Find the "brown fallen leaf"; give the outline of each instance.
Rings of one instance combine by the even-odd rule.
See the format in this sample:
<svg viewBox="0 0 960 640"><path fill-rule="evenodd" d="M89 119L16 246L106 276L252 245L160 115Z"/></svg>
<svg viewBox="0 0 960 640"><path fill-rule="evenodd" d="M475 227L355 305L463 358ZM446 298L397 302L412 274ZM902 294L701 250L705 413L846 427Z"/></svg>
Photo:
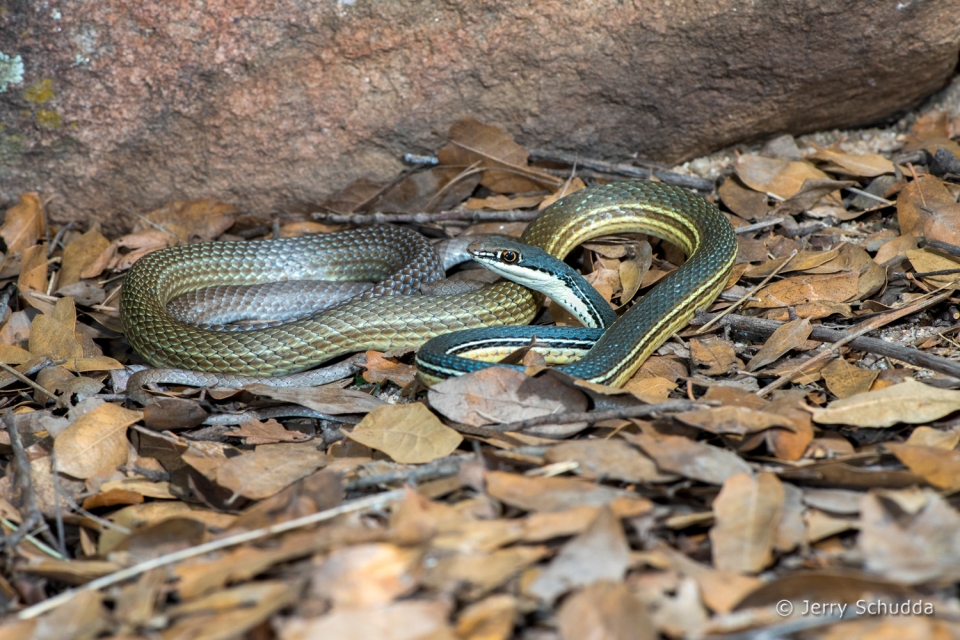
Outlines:
<svg viewBox="0 0 960 640"><path fill-rule="evenodd" d="M430 388L428 398L431 406L448 419L474 426L516 421L561 412L578 412L587 410L587 400L584 394L569 387L550 377L530 378L520 371L495 367L448 379Z"/></svg>
<svg viewBox="0 0 960 640"><path fill-rule="evenodd" d="M616 502L651 504L648 500L628 491L613 488L577 478L557 477L528 477L512 473L492 471L485 474L486 490L491 497L517 508L527 511L542 512L551 512L560 511L580 506L602 506Z"/></svg>
<svg viewBox="0 0 960 640"><path fill-rule="evenodd" d="M623 583L600 581L586 587L565 600L557 613L558 626L563 640L654 640L656 636L653 623L645 606Z"/></svg>
<svg viewBox="0 0 960 640"><path fill-rule="evenodd" d="M497 550L492 552L472 553L461 553L453 555L440 555L436 562L431 562L424 573L423 584L427 589L443 592L457 590L461 597L467 601L480 598L503 585L532 565L548 556L550 552L546 546L535 546L522 545Z"/></svg>
<svg viewBox="0 0 960 640"><path fill-rule="evenodd" d="M567 181L548 196L538 205L538 209L542 210L551 205L558 200L566 196L586 188L586 185L580 177L575 176L572 180Z"/></svg>
<svg viewBox="0 0 960 640"><path fill-rule="evenodd" d="M257 500L269 497L296 481L326 465L327 457L323 452L318 450L315 442L260 445L252 452L226 459L216 467L215 481L221 486L231 490L234 494Z"/></svg>
<svg viewBox="0 0 960 640"><path fill-rule="evenodd" d="M71 285L80 281L82 272L97 260L102 253L110 246L110 241L100 233L99 228L95 227L73 240L64 248L57 286L61 288Z"/></svg>
<svg viewBox="0 0 960 640"><path fill-rule="evenodd" d="M553 560L526 589L527 593L550 605L559 597L571 590L601 581L619 581L625 575L629 562L630 550L620 522L609 508L603 508L588 529L564 545Z"/></svg>
<svg viewBox="0 0 960 640"><path fill-rule="evenodd" d="M544 542L557 538L581 534L596 517L603 506L582 506L572 507L562 511L529 513L522 521L521 539L526 542ZM616 500L608 505L619 519L634 518L649 512L654 506L650 501L636 501Z"/></svg>
<svg viewBox="0 0 960 640"><path fill-rule="evenodd" d="M924 249L915 249L904 251L904 256L908 258L915 271L920 273L956 269L960 268L960 261L947 256ZM957 280L958 274L937 276L921 276L922 281L937 287L949 285Z"/></svg>
<svg viewBox="0 0 960 640"><path fill-rule="evenodd" d="M374 383L388 380L401 387L413 382L416 376L416 367L398 362L391 358L385 358L383 352L367 351L365 367L363 378L368 382Z"/></svg>
<svg viewBox="0 0 960 640"><path fill-rule="evenodd" d="M708 335L701 338L692 338L689 343L692 363L698 368L700 373L707 375L725 375L735 369L743 366L742 362L737 358L733 343L721 337Z"/></svg>
<svg viewBox="0 0 960 640"><path fill-rule="evenodd" d="M275 613L296 603L299 591L292 585L279 581L262 581L236 586L172 608L168 613L174 616L179 614L184 616L165 629L172 637L199 640L217 640L230 637L242 637L259 628Z"/></svg>
<svg viewBox="0 0 960 640"><path fill-rule="evenodd" d="M884 174L894 173L895 167L890 160L878 154L849 154L834 146L823 148L814 145L816 152L806 157L827 162L831 165L823 168L834 173L844 173L860 177L873 177Z"/></svg>
<svg viewBox="0 0 960 640"><path fill-rule="evenodd" d="M960 247L960 205L947 189L942 181L932 175L925 175L905 186L897 198L897 215L902 235L920 236L929 240L938 240Z"/></svg>
<svg viewBox="0 0 960 640"><path fill-rule="evenodd" d="M31 295L31 293L46 294L48 261L46 254L46 244L24 247L21 258L21 268L17 284L18 289L27 303L44 313L48 312L51 307L50 303L39 299Z"/></svg>
<svg viewBox="0 0 960 640"><path fill-rule="evenodd" d="M483 599L464 608L460 613L456 622L456 630L457 638L464 640L509 640L513 635L514 626L519 614L519 604L516 598L507 594L496 594Z"/></svg>
<svg viewBox="0 0 960 640"><path fill-rule="evenodd" d="M542 184L556 185L559 180L551 176L543 176L536 171L527 168L529 153L512 139L510 135L498 127L484 124L469 116L451 125L449 132L451 143L440 149L437 154L441 165L467 167L473 165L488 169L483 172L480 184L497 193L520 193L540 190ZM515 172L494 171L498 167L512 168Z"/></svg>
<svg viewBox="0 0 960 640"><path fill-rule="evenodd" d="M779 269L779 273L806 271L819 267L835 259L840 253L838 248L828 251L800 251L794 257L786 256L767 260L760 264L746 268L743 275L752 278L764 278ZM841 267L837 266L832 272L839 271Z"/></svg>
<svg viewBox="0 0 960 640"><path fill-rule="evenodd" d="M928 490L911 489L899 491L875 491L865 496L861 504L860 533L858 545L863 555L865 568L895 582L915 584L933 581L953 582L960 579L960 536L956 535L960 527L960 514L935 492Z"/></svg>
<svg viewBox="0 0 960 640"><path fill-rule="evenodd" d="M174 201L161 208L146 214L143 221L139 221L135 226L135 231L144 231L152 227L160 228L176 237L181 242L186 242L193 238L205 241L212 241L232 226L238 212L234 206L212 199L199 199L201 200Z"/></svg>
<svg viewBox="0 0 960 640"><path fill-rule="evenodd" d="M337 415L352 413L366 413L384 404L382 400L358 390L322 387L277 387L261 384L252 384L243 386L246 391L267 397L304 406L319 412Z"/></svg>
<svg viewBox="0 0 960 640"><path fill-rule="evenodd" d="M312 573L310 592L330 602L334 607L355 609L382 606L414 591L419 585L418 575L422 552L416 549L402 548L387 542L355 545L333 551Z"/></svg>
<svg viewBox="0 0 960 640"><path fill-rule="evenodd" d="M953 391L929 386L908 378L905 382L876 391L859 394L832 402L824 409L815 408L811 410L814 421L821 424L844 424L853 426L877 428L889 427L898 423L917 424L933 421L960 409L960 391Z"/></svg>
<svg viewBox="0 0 960 640"><path fill-rule="evenodd" d="M661 435L620 433L621 437L638 447L655 461L660 471L674 473L709 484L722 485L729 477L752 471L750 465L734 453L707 444L696 442L681 436L667 436Z"/></svg>
<svg viewBox="0 0 960 640"><path fill-rule="evenodd" d="M805 180L810 179L828 179L828 175L807 162L801 161L790 161L765 157L749 154L743 154L738 157L735 167L737 174L741 181L749 187L761 193L771 193L785 200L799 192Z"/></svg>
<svg viewBox="0 0 960 640"><path fill-rule="evenodd" d="M641 370L622 387L644 402L655 403L666 401L669 397L672 391L678 387L677 383L667 378L651 374L647 371Z"/></svg>
<svg viewBox="0 0 960 640"><path fill-rule="evenodd" d="M38 315L32 322L29 345L29 349L32 354L39 356L48 356L54 360L71 360L83 358L83 348L76 339L75 332L48 315Z"/></svg>
<svg viewBox="0 0 960 640"><path fill-rule="evenodd" d="M384 405L373 410L351 431L347 435L350 439L382 452L397 462L408 464L419 464L426 463L450 454L459 446L463 439L460 434L445 425L421 403L405 405Z"/></svg>
<svg viewBox="0 0 960 640"><path fill-rule="evenodd" d="M947 431L940 430L932 427L920 426L913 430L905 444L933 447L949 451L955 449L960 442L960 431L954 429Z"/></svg>
<svg viewBox="0 0 960 640"><path fill-rule="evenodd" d="M543 200L543 196L520 196L511 198L500 194L498 194L485 198L471 198L464 204L464 208L473 210L484 209L498 211L504 211L536 207Z"/></svg>
<svg viewBox="0 0 960 640"><path fill-rule="evenodd" d="M789 351L801 347L805 342L812 331L812 327L808 319L798 319L786 323L778 327L746 365L746 370L752 372L764 366L773 362Z"/></svg>
<svg viewBox="0 0 960 640"><path fill-rule="evenodd" d="M0 237L4 242L8 253L17 253L37 244L40 238L44 236L45 229L44 220L40 199L37 193L28 192L19 195L19 202L6 211L6 215L3 223L0 227Z"/></svg>
<svg viewBox="0 0 960 640"><path fill-rule="evenodd" d="M115 404L104 403L81 416L57 436L53 443L59 470L74 477L84 479L90 477L102 468L115 466L126 463L128 443L125 429L142 418L142 412L127 410Z"/></svg>
<svg viewBox="0 0 960 640"><path fill-rule="evenodd" d="M288 430L275 419L270 419L264 422L255 419L251 419L240 423L239 428L229 433L231 437L242 437L245 445L273 444L283 442L300 442L308 440L309 436L301 432Z"/></svg>
<svg viewBox="0 0 960 640"><path fill-rule="evenodd" d="M66 640L95 638L110 626L110 619L106 609L103 605L103 596L97 591L81 591L81 592L47 615L39 618L31 635L23 637L40 640L62 639Z"/></svg>
<svg viewBox="0 0 960 640"><path fill-rule="evenodd" d="M562 443L549 448L544 454L544 460L549 463L573 461L578 463L577 473L585 478L596 480L606 478L632 483L657 482L668 482L677 478L673 475L661 473L652 461L622 440L580 440Z"/></svg>
<svg viewBox="0 0 960 640"><path fill-rule="evenodd" d="M885 448L889 450L909 469L922 477L933 486L948 491L955 491L960 488L960 451L945 450L941 448L903 443L885 443Z"/></svg>
<svg viewBox="0 0 960 640"><path fill-rule="evenodd" d="M770 209L767 202L768 198L766 194L745 187L741 181L735 176L729 176L719 187L718 192L723 203L738 216L747 220L758 220L766 216Z"/></svg>
<svg viewBox="0 0 960 640"><path fill-rule="evenodd" d="M764 431L775 428L783 428L791 431L795 429L793 419L773 412L754 409L747 407L730 405L680 413L673 416L679 421L718 435L733 435L742 436Z"/></svg>
<svg viewBox="0 0 960 640"><path fill-rule="evenodd" d="M716 523L710 532L714 565L717 569L748 573L756 573L769 566L773 559L772 551L778 524L784 508L784 487L775 475L764 472L755 477L748 474L739 474L728 479L712 504Z"/></svg>
<svg viewBox="0 0 960 640"><path fill-rule="evenodd" d="M855 299L859 294L857 273L848 272L831 275L808 275L791 277L769 284L753 296L758 299L745 303L746 308L765 308L797 306L814 301L844 302Z"/></svg>
<svg viewBox="0 0 960 640"><path fill-rule="evenodd" d="M849 363L841 358L834 359L822 369L821 373L830 392L840 399L847 398L862 393L868 392L879 374L878 370L863 369Z"/></svg>

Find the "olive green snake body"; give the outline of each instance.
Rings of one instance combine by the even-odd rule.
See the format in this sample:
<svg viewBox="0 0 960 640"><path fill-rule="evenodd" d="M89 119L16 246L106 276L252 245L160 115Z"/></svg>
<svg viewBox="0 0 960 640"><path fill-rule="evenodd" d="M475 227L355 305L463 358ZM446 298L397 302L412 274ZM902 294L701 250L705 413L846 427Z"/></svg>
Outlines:
<svg viewBox="0 0 960 640"><path fill-rule="evenodd" d="M135 263L123 286L120 302L122 324L132 346L152 365L249 376L275 376L304 371L342 354L371 349L382 351L421 344L440 335L465 329L530 323L540 307L543 297L511 282L500 282L475 292L436 297L382 295L440 278L438 260L420 252L412 233L390 228L368 228L294 239L185 245L149 254ZM624 384L645 359L697 311L710 305L725 285L737 251L733 229L715 206L688 191L659 183L637 181L607 184L579 191L547 208L530 224L520 239L561 259L581 242L603 235L644 232L677 244L690 258L612 325L583 359L578 369L580 377L610 384ZM286 324L239 332L213 331L177 320L166 310L167 302L186 292L214 285L252 284L272 280L296 279L302 260L330 271L335 279L352 280L386 276L397 257L407 260L401 270L363 298Z"/></svg>

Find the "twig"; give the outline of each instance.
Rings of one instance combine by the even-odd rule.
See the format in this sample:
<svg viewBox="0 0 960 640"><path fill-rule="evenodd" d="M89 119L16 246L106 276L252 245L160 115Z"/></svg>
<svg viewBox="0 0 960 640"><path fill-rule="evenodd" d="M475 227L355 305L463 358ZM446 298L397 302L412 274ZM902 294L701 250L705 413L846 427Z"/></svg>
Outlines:
<svg viewBox="0 0 960 640"><path fill-rule="evenodd" d="M10 438L14 468L14 492L19 498L19 507L22 517L22 521L19 527L8 536L4 536L3 540L4 546L8 549L8 553L12 555L22 540L35 528L49 535L49 530L37 504L31 476L31 467L11 410L6 408L2 415L2 420ZM52 547L53 540L48 540Z"/></svg>
<svg viewBox="0 0 960 640"><path fill-rule="evenodd" d="M783 223L786 219L783 217L775 217L752 224L739 227L735 229L735 234L740 235L763 229Z"/></svg>
<svg viewBox="0 0 960 640"><path fill-rule="evenodd" d="M849 332L847 337L837 341L832 346L806 361L792 371L781 376L765 387L755 392L759 396L763 396L791 381L813 366L834 356L840 347L867 333L875 330L907 315L914 313L948 298L953 294L952 283L951 289L925 300L920 300L901 309L889 312L863 323Z"/></svg>
<svg viewBox="0 0 960 640"><path fill-rule="evenodd" d="M207 553L329 520L344 514L379 508L402 498L406 490L399 489L355 500L337 507L268 527L238 534L158 557L102 577L76 588L68 590L19 612L18 619L32 619L65 603L81 592L98 590L137 576L153 569L165 566Z"/></svg>
<svg viewBox="0 0 960 640"><path fill-rule="evenodd" d="M500 211L466 210L458 209L456 210L434 213L418 213L414 214L396 213L377 213L357 215L333 214L314 214L314 219L319 222L327 224L371 224L404 223L427 224L443 221L451 220L475 222L486 221L527 221L532 220L538 216L540 212L535 210L514 210Z"/></svg>
<svg viewBox="0 0 960 640"><path fill-rule="evenodd" d="M420 465L413 469L400 470L381 473L351 481L344 485L345 491L352 491L377 487L378 485L400 482L411 484L456 475L463 464L476 458L473 454L450 456L436 460L428 464Z"/></svg>
<svg viewBox="0 0 960 640"><path fill-rule="evenodd" d="M878 202L885 206L891 206L895 204L895 202L870 193L860 189L852 187L845 187L844 190L851 192L864 197Z"/></svg>
<svg viewBox="0 0 960 640"><path fill-rule="evenodd" d="M694 176L690 176L666 170L651 168L643 168L625 164L613 163L584 157L578 154L540 149L532 149L528 151L534 160L558 162L569 164L579 163L584 168L605 173L643 179L656 178L664 183L696 190L710 192L714 187L714 181Z"/></svg>
<svg viewBox="0 0 960 640"><path fill-rule="evenodd" d="M48 245L47 252L47 257L50 258L56 249L57 245L62 239L66 232L73 228L76 221L72 220L60 228Z"/></svg>
<svg viewBox="0 0 960 640"><path fill-rule="evenodd" d="M915 366L929 369L939 373L960 379L960 364L944 358L875 338L857 337L846 344L852 349L894 359ZM785 323L777 321L731 314L721 319L720 324L737 330L764 336L769 336ZM823 327L814 326L808 339L823 342L835 343L848 337L848 332L828 329ZM701 324L718 315L698 311L691 324Z"/></svg>
<svg viewBox="0 0 960 640"><path fill-rule="evenodd" d="M47 396L56 402L60 401L53 393L28 378L17 370L3 362L0 362L0 368L7 372L19 380L41 393ZM42 364L41 369L54 364L51 360Z"/></svg>
<svg viewBox="0 0 960 640"><path fill-rule="evenodd" d="M575 412L559 414L551 414L519 421L494 425L490 425L484 428L499 432L520 432L537 426L586 422L590 424L612 419L646 417L659 413L688 411L711 403L695 402L684 400L673 400L660 403L645 405L637 405L602 411L582 412Z"/></svg>
<svg viewBox="0 0 960 640"><path fill-rule="evenodd" d="M445 138L449 143L478 155L505 167L515 170L533 181L557 187L563 184L563 180L542 172L537 169L514 164L492 155L486 152L450 138ZM495 166L483 167L488 170L495 171L500 169L500 167Z"/></svg>
<svg viewBox="0 0 960 640"><path fill-rule="evenodd" d="M757 285L744 294L739 300L720 312L715 319L708 322L697 331L696 335L702 334L713 326L720 319L737 308L743 303L752 298L757 291L765 286L774 277L787 266L794 256L798 253L798 249L794 249L785 261L779 265L766 277Z"/></svg>

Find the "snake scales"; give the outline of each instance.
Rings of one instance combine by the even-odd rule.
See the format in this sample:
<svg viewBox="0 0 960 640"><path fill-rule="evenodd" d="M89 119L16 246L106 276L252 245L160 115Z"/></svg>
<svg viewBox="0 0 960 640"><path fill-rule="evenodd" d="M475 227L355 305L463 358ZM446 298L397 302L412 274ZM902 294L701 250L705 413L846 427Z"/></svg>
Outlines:
<svg viewBox="0 0 960 640"><path fill-rule="evenodd" d="M383 295L408 289L440 277L439 260L425 253L412 232L389 228L370 228L299 238L238 243L214 243L179 246L148 255L135 263L123 286L120 303L122 325L131 344L151 365L254 376L274 376L303 371L341 354L370 349L385 350L418 345L441 334L461 329L530 323L542 298L515 283L501 282L476 292L437 297ZM521 240L562 258L579 243L601 235L630 232L654 234L681 247L691 258L612 326L586 359L585 371L616 364L608 383L622 383L658 345L689 319L695 309L709 305L723 287L737 249L731 228L715 206L682 189L652 182L621 182L580 191L553 204L528 226ZM176 320L165 305L179 294L213 285L247 284L304 277L309 268L339 280L387 278L364 298L286 324L241 332L214 331Z"/></svg>

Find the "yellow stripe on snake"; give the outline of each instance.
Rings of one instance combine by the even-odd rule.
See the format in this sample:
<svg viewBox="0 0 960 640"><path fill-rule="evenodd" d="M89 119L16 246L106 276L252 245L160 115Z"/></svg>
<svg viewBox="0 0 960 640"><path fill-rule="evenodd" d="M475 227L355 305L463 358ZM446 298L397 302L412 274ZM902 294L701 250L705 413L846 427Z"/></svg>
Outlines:
<svg viewBox="0 0 960 640"><path fill-rule="evenodd" d="M120 303L122 325L131 344L152 365L250 376L276 376L307 370L341 354L372 349L381 351L417 345L442 334L462 329L530 323L539 308L543 297L511 282L499 282L476 292L434 297L386 294L415 288L440 276L439 264L409 230L379 227L282 240L184 245L150 254L136 262L124 282ZM575 376L621 386L652 352L690 319L695 311L711 304L727 281L736 253L735 236L728 222L714 205L684 190L654 182L622 182L598 186L572 194L544 210L527 228L520 240L562 259L578 244L599 236L622 233L646 233L677 244L690 258L615 322L578 365ZM306 318L250 331L213 331L177 320L167 311L167 303L181 294L206 287L319 277L340 280L388 278L362 298Z"/></svg>

